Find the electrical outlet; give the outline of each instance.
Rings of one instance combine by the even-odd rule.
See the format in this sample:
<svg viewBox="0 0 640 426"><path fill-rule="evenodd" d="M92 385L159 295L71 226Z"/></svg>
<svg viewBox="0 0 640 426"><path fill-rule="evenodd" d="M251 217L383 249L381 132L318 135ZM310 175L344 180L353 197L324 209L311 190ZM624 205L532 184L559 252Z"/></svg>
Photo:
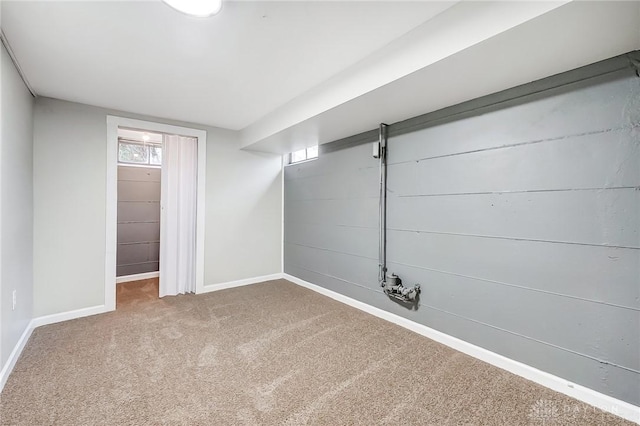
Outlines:
<svg viewBox="0 0 640 426"><path fill-rule="evenodd" d="M12 293L12 310L15 310L17 301L16 292L15 288Z"/></svg>

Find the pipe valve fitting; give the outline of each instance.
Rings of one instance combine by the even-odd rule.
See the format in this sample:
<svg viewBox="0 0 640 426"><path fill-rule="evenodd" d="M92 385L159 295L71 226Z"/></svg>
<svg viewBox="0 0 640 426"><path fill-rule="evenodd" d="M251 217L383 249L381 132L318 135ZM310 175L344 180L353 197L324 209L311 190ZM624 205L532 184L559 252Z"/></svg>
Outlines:
<svg viewBox="0 0 640 426"><path fill-rule="evenodd" d="M403 286L401 279L397 275L392 273L391 275L387 276L385 280L380 283L383 288L383 291L390 297L394 298L403 302L416 303L418 295L420 292L420 285L416 284L412 287Z"/></svg>

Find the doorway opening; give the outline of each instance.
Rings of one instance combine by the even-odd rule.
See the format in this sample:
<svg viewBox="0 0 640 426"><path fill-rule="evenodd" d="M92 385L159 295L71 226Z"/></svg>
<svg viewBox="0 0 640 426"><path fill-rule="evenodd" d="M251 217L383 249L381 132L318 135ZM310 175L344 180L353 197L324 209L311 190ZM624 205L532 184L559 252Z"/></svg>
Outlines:
<svg viewBox="0 0 640 426"><path fill-rule="evenodd" d="M107 116L107 177L105 287L105 308L110 311L116 309L116 304L133 302L182 293L199 293L203 290L204 268L204 195L206 155L206 131L113 116Z"/></svg>
<svg viewBox="0 0 640 426"><path fill-rule="evenodd" d="M118 127L117 211L116 292L116 309L124 304L131 305L146 300L159 298L160 244L162 154L163 134Z"/></svg>

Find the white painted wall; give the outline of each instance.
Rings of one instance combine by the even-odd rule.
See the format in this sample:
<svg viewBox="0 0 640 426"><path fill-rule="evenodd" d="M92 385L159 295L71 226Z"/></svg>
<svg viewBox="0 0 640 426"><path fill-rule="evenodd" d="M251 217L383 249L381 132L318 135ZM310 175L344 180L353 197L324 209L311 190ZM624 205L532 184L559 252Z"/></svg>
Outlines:
<svg viewBox="0 0 640 426"><path fill-rule="evenodd" d="M0 228L2 233L0 263L0 286L1 300L0 315L1 319L0 334L0 368L4 365L32 317L33 278L32 269L33 247L33 181L32 177L33 165L32 159L33 149L33 98L22 81L6 50L1 47L1 101L2 105L0 157ZM16 290L16 309L12 310L12 293Z"/></svg>
<svg viewBox="0 0 640 426"><path fill-rule="evenodd" d="M106 214L106 115L113 115L207 130L205 285L281 272L281 225L280 156L239 151L238 133L210 127L148 117L47 98L38 98L36 102L34 128L34 317L102 305L104 301L105 272L104 267Z"/></svg>
<svg viewBox="0 0 640 426"><path fill-rule="evenodd" d="M239 150L239 140L235 132L215 141L209 141L207 148L207 188L206 211L205 286L281 272L281 248L282 242L281 227L282 201L281 156L256 152ZM209 140L214 137L209 132Z"/></svg>

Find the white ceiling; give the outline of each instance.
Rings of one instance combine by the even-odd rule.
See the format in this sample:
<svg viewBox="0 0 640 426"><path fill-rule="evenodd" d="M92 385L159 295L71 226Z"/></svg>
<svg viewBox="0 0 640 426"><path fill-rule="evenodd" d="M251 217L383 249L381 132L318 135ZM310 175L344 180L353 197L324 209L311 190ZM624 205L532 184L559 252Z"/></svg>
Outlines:
<svg viewBox="0 0 640 426"><path fill-rule="evenodd" d="M342 138L377 127L378 122L393 123L640 48L640 2L636 1L431 1L245 1L226 0L221 14L205 19L186 17L157 0L129 1L2 1L2 28L29 82L40 95L154 116L239 130L241 148L281 153Z"/></svg>
<svg viewBox="0 0 640 426"><path fill-rule="evenodd" d="M2 2L2 28L28 81L38 95L56 98L159 117L204 124L236 130L242 129L376 51L451 6L456 2L411 1L318 1L250 2L226 1L220 15L204 19L186 17L159 1L6 1Z"/></svg>
<svg viewBox="0 0 640 426"><path fill-rule="evenodd" d="M583 66L640 48L640 1L577 1L573 2L499 2L491 3L469 2L459 3L372 56L281 107L241 131L243 148L255 150L281 153L333 141L377 128L380 122L393 123Z"/></svg>

